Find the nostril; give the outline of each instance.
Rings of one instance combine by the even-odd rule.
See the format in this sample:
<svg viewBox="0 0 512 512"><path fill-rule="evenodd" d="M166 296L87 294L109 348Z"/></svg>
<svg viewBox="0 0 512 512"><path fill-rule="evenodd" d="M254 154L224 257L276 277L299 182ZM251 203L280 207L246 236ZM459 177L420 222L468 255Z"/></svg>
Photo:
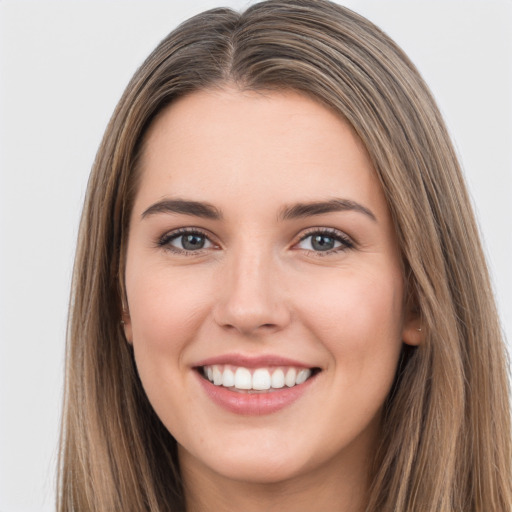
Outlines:
<svg viewBox="0 0 512 512"><path fill-rule="evenodd" d="M221 325L221 327L228 331L235 331L245 335L256 335L263 332L269 332L280 329L279 324L275 323L261 323L261 324L256 321L255 322L238 320L240 321L234 322L226 322Z"/></svg>

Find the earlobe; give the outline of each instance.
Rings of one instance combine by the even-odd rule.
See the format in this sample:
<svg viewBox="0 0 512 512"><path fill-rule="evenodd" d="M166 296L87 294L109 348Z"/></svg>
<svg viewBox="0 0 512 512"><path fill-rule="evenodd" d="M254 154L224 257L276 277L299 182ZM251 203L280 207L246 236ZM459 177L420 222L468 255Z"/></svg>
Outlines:
<svg viewBox="0 0 512 512"><path fill-rule="evenodd" d="M417 314L409 314L405 320L402 332L402 341L406 344L412 346L416 346L420 345L423 341L425 336L425 329L422 324L422 320L421 315Z"/></svg>
<svg viewBox="0 0 512 512"><path fill-rule="evenodd" d="M125 336L126 339L129 344L132 344L133 338L131 322L131 318L128 310L124 307L123 307L121 324L123 328Z"/></svg>

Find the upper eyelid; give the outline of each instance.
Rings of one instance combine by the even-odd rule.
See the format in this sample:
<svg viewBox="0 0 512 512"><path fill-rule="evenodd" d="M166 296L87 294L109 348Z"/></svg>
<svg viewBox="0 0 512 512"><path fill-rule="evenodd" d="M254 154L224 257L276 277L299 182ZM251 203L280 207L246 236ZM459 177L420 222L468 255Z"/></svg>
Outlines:
<svg viewBox="0 0 512 512"><path fill-rule="evenodd" d="M342 239L350 241L355 244L355 242L353 238L345 232L341 230L335 228L327 227L312 227L305 230L298 234L298 240L301 241L310 236L317 233L324 233L337 236Z"/></svg>
<svg viewBox="0 0 512 512"><path fill-rule="evenodd" d="M184 234L193 234L197 233L203 235L209 239L213 241L212 239L215 238L213 234L203 228L192 226L190 227L183 227L177 228L167 231L160 236L159 239L177 237Z"/></svg>
<svg viewBox="0 0 512 512"><path fill-rule="evenodd" d="M315 226L313 227L306 228L300 232L304 234L304 236L307 236L313 233L331 233L345 235L345 233L337 228L327 227Z"/></svg>

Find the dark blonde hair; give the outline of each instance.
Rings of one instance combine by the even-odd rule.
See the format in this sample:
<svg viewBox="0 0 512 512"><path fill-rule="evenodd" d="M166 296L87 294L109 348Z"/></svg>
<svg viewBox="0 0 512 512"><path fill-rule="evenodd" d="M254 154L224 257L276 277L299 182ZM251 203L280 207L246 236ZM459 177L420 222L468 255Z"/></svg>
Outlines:
<svg viewBox="0 0 512 512"><path fill-rule="evenodd" d="M115 110L94 163L82 217L75 265L68 334L66 391L61 444L58 511L178 511L185 510L175 442L151 408L138 378L131 347L126 343L120 323L123 298L124 255L132 205L137 189L138 161L145 132L160 111L177 98L197 90L234 85L243 90L294 90L316 99L350 123L367 148L386 196L401 249L408 300L421 316L425 339L418 348L404 350L393 389L385 404L380 449L375 458L367 512L504 512L512 509L511 433L506 355L504 345L476 225L457 159L435 102L413 64L393 41L367 20L345 8L323 0L271 0L254 5L241 14L225 9L210 10L187 21L163 40L135 74Z"/></svg>

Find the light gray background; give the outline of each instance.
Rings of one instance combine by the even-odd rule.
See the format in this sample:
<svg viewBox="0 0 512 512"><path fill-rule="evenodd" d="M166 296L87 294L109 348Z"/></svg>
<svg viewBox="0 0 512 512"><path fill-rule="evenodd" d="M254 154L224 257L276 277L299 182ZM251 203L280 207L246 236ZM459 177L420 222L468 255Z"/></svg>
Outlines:
<svg viewBox="0 0 512 512"><path fill-rule="evenodd" d="M242 8L250 2L239 0L147 1L0 1L0 512L53 511L55 466L63 373L64 345L67 304L77 226L88 173L105 126L129 78L148 53L177 23L202 10L222 4ZM445 117L463 163L485 242L505 331L512 340L512 151L512 1L470 0L414 1L358 0L341 2L371 19L389 33L409 54L430 85Z"/></svg>

